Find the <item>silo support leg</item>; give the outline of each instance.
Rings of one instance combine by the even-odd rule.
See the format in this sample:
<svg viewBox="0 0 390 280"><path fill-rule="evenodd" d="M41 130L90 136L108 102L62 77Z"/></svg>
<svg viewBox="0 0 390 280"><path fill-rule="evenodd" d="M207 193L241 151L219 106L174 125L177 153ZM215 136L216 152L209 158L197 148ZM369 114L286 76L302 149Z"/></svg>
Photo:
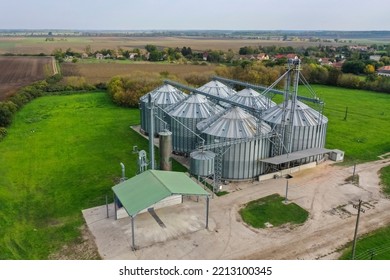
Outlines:
<svg viewBox="0 0 390 280"><path fill-rule="evenodd" d="M208 229L209 215L209 196L207 196L206 199L206 227L204 228Z"/></svg>

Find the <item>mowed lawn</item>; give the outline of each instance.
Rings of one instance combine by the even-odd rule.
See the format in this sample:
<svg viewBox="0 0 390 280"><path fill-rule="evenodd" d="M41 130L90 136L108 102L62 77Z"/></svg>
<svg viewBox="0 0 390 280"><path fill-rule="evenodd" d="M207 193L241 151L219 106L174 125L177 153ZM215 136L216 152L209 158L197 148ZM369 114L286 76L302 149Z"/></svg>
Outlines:
<svg viewBox="0 0 390 280"><path fill-rule="evenodd" d="M345 151L345 163L352 164L355 162L365 162L379 159L378 156L390 151L390 94L379 93L375 92L360 90L354 90L342 88L315 85L313 88L321 99L325 101L324 115L329 119L326 142L326 148L333 149L339 149ZM300 92L305 93L306 88L301 87ZM348 107L348 111L346 121L345 118L346 107Z"/></svg>
<svg viewBox="0 0 390 280"><path fill-rule="evenodd" d="M385 227L368 234L358 239L356 246L355 253L355 260L390 260L390 227ZM352 258L352 244L351 243L343 252L340 258L345 260Z"/></svg>
<svg viewBox="0 0 390 280"><path fill-rule="evenodd" d="M128 127L139 123L139 110L122 108L111 103L106 93L89 93L75 95L42 97L25 106L16 116L7 136L0 144L0 259L44 259L67 243L75 240L80 234L79 227L84 223L80 210L104 204L106 194L112 200L111 188L121 176L120 161L125 164L127 178L136 175L136 163L137 155L132 153L133 144L148 151L146 140Z"/></svg>

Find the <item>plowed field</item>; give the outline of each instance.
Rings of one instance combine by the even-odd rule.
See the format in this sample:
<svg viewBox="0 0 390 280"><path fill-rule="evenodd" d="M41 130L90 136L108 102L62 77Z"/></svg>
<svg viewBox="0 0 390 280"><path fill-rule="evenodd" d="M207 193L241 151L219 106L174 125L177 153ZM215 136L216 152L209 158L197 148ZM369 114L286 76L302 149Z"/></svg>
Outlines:
<svg viewBox="0 0 390 280"><path fill-rule="evenodd" d="M41 80L50 75L54 74L53 65L53 61L52 57L0 57L0 100L4 100L7 96L11 95L15 92L21 87L25 86L35 81Z"/></svg>

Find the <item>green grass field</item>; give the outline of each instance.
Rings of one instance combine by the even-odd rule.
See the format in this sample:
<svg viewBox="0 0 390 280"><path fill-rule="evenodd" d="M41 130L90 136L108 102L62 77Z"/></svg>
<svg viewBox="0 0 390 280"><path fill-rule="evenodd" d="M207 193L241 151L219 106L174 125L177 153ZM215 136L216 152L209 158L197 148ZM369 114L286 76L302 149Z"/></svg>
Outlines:
<svg viewBox="0 0 390 280"><path fill-rule="evenodd" d="M321 99L325 101L324 115L329 118L326 143L326 147L332 149L336 148L345 151L345 164L352 164L355 162L365 162L379 159L378 156L390 151L390 125L390 94L385 94L360 90L354 90L325 86L314 85L313 88ZM301 87L299 91L305 94L306 88ZM347 120L344 119L347 106L348 108Z"/></svg>
<svg viewBox="0 0 390 280"><path fill-rule="evenodd" d="M360 238L357 242L355 252L355 260L368 260L372 259L377 260L390 260L390 227L385 227ZM346 249L340 258L346 260L351 259L352 253L352 244Z"/></svg>
<svg viewBox="0 0 390 280"><path fill-rule="evenodd" d="M113 104L105 93L90 93L79 95L42 97L26 105L16 116L7 136L0 144L0 259L47 259L49 254L57 250L63 245L73 241L80 235L79 228L84 222L80 210L104 204L106 194L112 199L111 187L116 183L121 175L120 161L125 164L127 178L136 175L136 154L132 154L133 144L148 151L147 141L128 127L139 123L139 109L120 108ZM178 169L179 165L174 162L174 168Z"/></svg>
<svg viewBox="0 0 390 280"><path fill-rule="evenodd" d="M266 227L265 223L270 223L274 226L279 226L287 223L296 224L300 224L305 222L308 217L308 212L300 207L296 203L283 204L284 198L278 195L279 194L275 194L260 199L249 202L246 206L239 211L243 220L248 224L256 228L264 228Z"/></svg>

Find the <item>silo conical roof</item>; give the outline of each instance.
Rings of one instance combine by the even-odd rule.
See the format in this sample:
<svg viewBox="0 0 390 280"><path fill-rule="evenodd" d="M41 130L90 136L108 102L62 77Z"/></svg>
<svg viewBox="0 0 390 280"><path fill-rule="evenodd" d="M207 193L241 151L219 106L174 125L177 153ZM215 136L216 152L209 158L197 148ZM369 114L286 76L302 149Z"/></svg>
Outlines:
<svg viewBox="0 0 390 280"><path fill-rule="evenodd" d="M232 95L236 93L236 91L222 83L218 81L213 80L198 88L198 90L199 90L206 93L223 98L228 98Z"/></svg>
<svg viewBox="0 0 390 280"><path fill-rule="evenodd" d="M246 88L236 93L238 94L233 95L229 100L245 105L249 107L261 110L264 110L277 105L276 104L276 103L271 100L267 97L254 90L249 88Z"/></svg>
<svg viewBox="0 0 390 280"><path fill-rule="evenodd" d="M151 94L152 100L155 104L160 105L167 105L174 104L185 98L187 95L178 89L168 84L164 84L145 95L139 99L143 102L147 102L148 100L148 95Z"/></svg>
<svg viewBox="0 0 390 280"><path fill-rule="evenodd" d="M240 139L241 138L251 138L256 136L257 128L257 119L253 116L242 109L238 107L233 107L228 109L222 113L205 120L197 124L197 129L203 133L217 137L232 138ZM261 133L267 133L271 131L271 127L263 122L261 124Z"/></svg>
<svg viewBox="0 0 390 280"><path fill-rule="evenodd" d="M167 108L167 111L170 116L182 118L190 118L199 119L197 118L203 119L207 118L213 115L221 110L222 108L210 102L206 97L199 94L191 94L183 100L178 103Z"/></svg>
<svg viewBox="0 0 390 280"><path fill-rule="evenodd" d="M325 124L329 121L326 117L319 112L313 109L307 105L300 101L297 101L295 107L294 116L291 115L292 101L289 99L286 108L286 121L289 121L293 116L293 126L315 126ZM278 124L282 124L283 108L283 103L277 106L270 108L264 112L263 116L263 120L269 123Z"/></svg>

